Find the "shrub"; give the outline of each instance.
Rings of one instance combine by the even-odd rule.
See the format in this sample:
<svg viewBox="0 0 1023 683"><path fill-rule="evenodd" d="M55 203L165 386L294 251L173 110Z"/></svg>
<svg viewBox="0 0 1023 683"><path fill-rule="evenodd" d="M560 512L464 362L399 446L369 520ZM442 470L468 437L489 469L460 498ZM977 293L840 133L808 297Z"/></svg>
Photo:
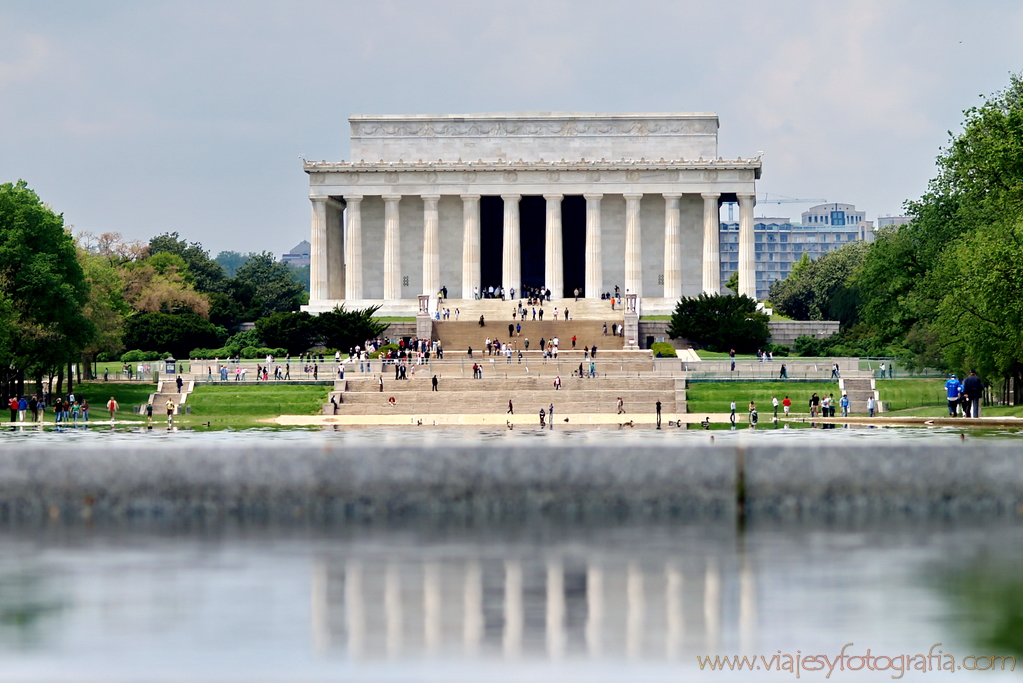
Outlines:
<svg viewBox="0 0 1023 683"><path fill-rule="evenodd" d="M651 351L655 357L663 357L672 358L677 357L676 350L670 343L664 342L656 342L651 347Z"/></svg>
<svg viewBox="0 0 1023 683"><path fill-rule="evenodd" d="M115 360L117 358L116 354L109 352L99 352L96 356L96 362L107 362Z"/></svg>
<svg viewBox="0 0 1023 683"><path fill-rule="evenodd" d="M135 349L122 354L120 361L126 363L132 363L150 361L161 360L171 354L151 351L144 351Z"/></svg>

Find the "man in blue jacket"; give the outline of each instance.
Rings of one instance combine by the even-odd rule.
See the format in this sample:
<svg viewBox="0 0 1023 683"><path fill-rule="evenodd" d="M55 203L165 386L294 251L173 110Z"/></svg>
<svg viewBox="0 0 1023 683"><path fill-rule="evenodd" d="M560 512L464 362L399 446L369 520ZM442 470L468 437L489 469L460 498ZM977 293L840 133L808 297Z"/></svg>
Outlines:
<svg viewBox="0 0 1023 683"><path fill-rule="evenodd" d="M977 374L976 369L971 369L970 373L963 383L963 389L965 402L964 407L966 417L980 417L980 408L984 384Z"/></svg>
<svg viewBox="0 0 1023 683"><path fill-rule="evenodd" d="M955 417L958 404L961 392L961 386L954 373L945 384L948 408L950 416Z"/></svg>

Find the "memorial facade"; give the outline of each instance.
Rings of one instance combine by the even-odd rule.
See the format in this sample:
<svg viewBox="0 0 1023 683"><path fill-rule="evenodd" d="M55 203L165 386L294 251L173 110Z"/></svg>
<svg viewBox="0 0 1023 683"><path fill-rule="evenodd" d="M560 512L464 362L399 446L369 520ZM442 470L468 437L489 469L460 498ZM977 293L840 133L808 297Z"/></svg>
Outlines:
<svg viewBox="0 0 1023 683"><path fill-rule="evenodd" d="M351 162L305 162L312 206L310 312L326 311L343 302L349 308L381 304L383 313L417 313L419 295L435 297L443 287L451 298L471 299L492 287L517 296L527 287L549 288L553 296L598 298L618 287L621 294L636 294L644 312L670 310L679 297L721 290L719 251L719 206L728 200L740 206L740 292L755 297L753 219L755 184L761 172L760 159L723 160L717 156L718 118L713 114L549 114L545 113L450 116L351 116Z"/></svg>

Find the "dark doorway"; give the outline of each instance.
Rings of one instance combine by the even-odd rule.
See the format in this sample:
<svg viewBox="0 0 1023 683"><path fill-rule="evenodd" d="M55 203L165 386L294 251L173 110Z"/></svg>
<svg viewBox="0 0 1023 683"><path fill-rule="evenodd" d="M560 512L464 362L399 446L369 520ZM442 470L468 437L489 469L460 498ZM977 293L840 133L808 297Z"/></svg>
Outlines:
<svg viewBox="0 0 1023 683"><path fill-rule="evenodd" d="M496 288L502 285L503 215L503 200L498 196L482 196L480 200L480 262L482 291L486 291L491 286Z"/></svg>
<svg viewBox="0 0 1023 683"><path fill-rule="evenodd" d="M521 275L521 283L523 288L534 287L541 287L545 285L545 244L546 220L546 200L541 196L523 196L520 201L520 225L521 259L522 268ZM558 294L551 292L554 297Z"/></svg>
<svg viewBox="0 0 1023 683"><path fill-rule="evenodd" d="M586 200L582 195L564 196L562 203L562 241L564 296L569 297L573 296L574 290L578 288L580 295L584 295L585 273L586 208Z"/></svg>

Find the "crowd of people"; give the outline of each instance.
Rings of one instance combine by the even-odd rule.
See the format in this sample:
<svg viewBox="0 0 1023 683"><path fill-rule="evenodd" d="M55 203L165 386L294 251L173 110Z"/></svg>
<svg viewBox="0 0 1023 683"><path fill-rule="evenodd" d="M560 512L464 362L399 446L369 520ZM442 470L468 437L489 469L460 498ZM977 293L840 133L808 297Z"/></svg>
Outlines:
<svg viewBox="0 0 1023 683"><path fill-rule="evenodd" d="M52 409L55 423L62 423L71 422L75 423L89 421L90 404L84 396L76 396L72 391L64 395L53 396L49 395L40 396L34 395L9 398L8 405L10 412L10 422L42 422L46 420L46 411L48 407Z"/></svg>

